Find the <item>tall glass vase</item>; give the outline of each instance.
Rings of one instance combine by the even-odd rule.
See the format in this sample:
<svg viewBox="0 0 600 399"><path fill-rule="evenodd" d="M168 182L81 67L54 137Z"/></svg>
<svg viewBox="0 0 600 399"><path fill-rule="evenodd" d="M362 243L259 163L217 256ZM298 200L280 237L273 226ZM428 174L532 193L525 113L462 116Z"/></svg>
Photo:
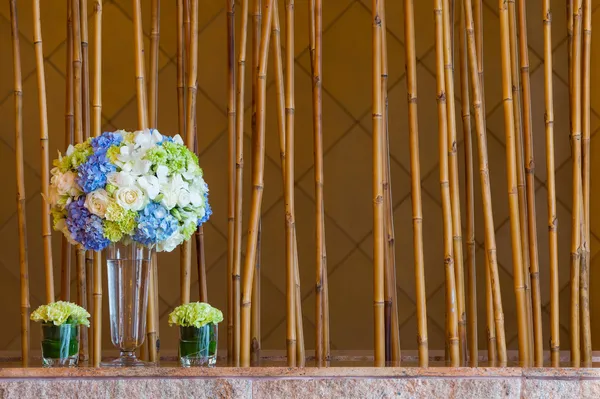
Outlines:
<svg viewBox="0 0 600 399"><path fill-rule="evenodd" d="M107 248L106 253L111 338L113 344L120 352L120 357L112 362L103 364L105 366L127 367L136 366L146 366L151 364L138 360L135 354L136 349L142 345L146 331L146 318L150 264L153 250L131 241L127 244L119 243L112 244Z"/></svg>

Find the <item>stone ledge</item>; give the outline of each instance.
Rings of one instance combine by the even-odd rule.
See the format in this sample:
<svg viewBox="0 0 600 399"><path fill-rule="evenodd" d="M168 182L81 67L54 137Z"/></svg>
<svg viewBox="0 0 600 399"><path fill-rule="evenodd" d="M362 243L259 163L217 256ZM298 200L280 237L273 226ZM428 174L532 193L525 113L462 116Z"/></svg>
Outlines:
<svg viewBox="0 0 600 399"><path fill-rule="evenodd" d="M177 398L181 397L210 398L311 398L319 397L350 398L461 398L600 398L600 369L545 368L539 369L505 368L371 368L361 367L335 368L308 368L302 369L277 367L255 368L216 368L212 369L159 367L155 368L130 369L82 368L73 369L0 368L0 398L33 398L110 397Z"/></svg>

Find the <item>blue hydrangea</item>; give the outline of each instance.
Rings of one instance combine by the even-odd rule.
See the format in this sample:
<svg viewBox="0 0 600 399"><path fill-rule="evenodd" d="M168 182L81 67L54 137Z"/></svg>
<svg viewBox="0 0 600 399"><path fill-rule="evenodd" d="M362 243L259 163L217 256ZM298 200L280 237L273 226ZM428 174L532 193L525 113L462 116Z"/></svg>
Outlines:
<svg viewBox="0 0 600 399"><path fill-rule="evenodd" d="M208 192L206 191L204 195L205 213L203 217L198 219L198 224L196 225L200 226L204 223L209 220L209 219L212 214L212 209L208 200Z"/></svg>
<svg viewBox="0 0 600 399"><path fill-rule="evenodd" d="M116 145L120 145L123 139L122 135L117 133L111 132L104 132L99 136L91 139L91 145L95 153L105 153L111 146Z"/></svg>
<svg viewBox="0 0 600 399"><path fill-rule="evenodd" d="M158 203L150 202L143 210L139 212L137 221L138 225L133 236L133 240L145 245L151 245L165 240L173 234L178 229L179 224L176 218L170 214L168 210Z"/></svg>
<svg viewBox="0 0 600 399"><path fill-rule="evenodd" d="M86 194L101 188L105 187L107 180L107 174L116 171L116 166L109 162L104 152L92 154L84 163L79 166L78 171L78 184Z"/></svg>
<svg viewBox="0 0 600 399"><path fill-rule="evenodd" d="M73 238L83 246L87 250L92 250L99 251L107 247L111 242L103 236L103 232L102 219L99 217L90 213L84 205L86 197L82 196L70 203L67 207L67 227Z"/></svg>

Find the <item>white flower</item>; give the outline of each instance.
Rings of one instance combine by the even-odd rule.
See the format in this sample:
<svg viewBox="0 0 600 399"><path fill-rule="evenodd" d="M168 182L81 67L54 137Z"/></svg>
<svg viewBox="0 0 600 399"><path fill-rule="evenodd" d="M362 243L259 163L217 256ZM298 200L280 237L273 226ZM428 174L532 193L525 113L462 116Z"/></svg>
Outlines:
<svg viewBox="0 0 600 399"><path fill-rule="evenodd" d="M152 165L152 162L148 160L138 159L136 159L133 164L132 167L132 173L137 176L148 174Z"/></svg>
<svg viewBox="0 0 600 399"><path fill-rule="evenodd" d="M55 187L59 195L64 195L77 196L81 191L79 187L76 182L77 174L71 171L68 171L64 173L60 173L59 171L55 171L55 173L51 179L51 184Z"/></svg>
<svg viewBox="0 0 600 399"><path fill-rule="evenodd" d="M185 189L181 189L179 192L177 203L182 208L188 206L191 201L191 196L189 191Z"/></svg>
<svg viewBox="0 0 600 399"><path fill-rule="evenodd" d="M204 203L204 198L202 194L196 191L192 191L191 193L190 191L190 201L193 207L199 207L203 205Z"/></svg>
<svg viewBox="0 0 600 399"><path fill-rule="evenodd" d="M173 142L176 144L183 145L184 143L182 137L178 134L173 137Z"/></svg>
<svg viewBox="0 0 600 399"><path fill-rule="evenodd" d="M146 204L147 197L142 190L138 187L122 187L117 190L114 195L117 203L122 207L127 210L138 211L143 209Z"/></svg>
<svg viewBox="0 0 600 399"><path fill-rule="evenodd" d="M112 172L107 175L107 179L108 183L117 187L131 187L135 185L135 177L131 174L125 171L121 171L119 172Z"/></svg>
<svg viewBox="0 0 600 399"><path fill-rule="evenodd" d="M164 165L160 165L157 167L156 174L158 179L161 185L167 183L168 181L168 168Z"/></svg>
<svg viewBox="0 0 600 399"><path fill-rule="evenodd" d="M91 213L98 216L102 218L104 217L109 204L111 200L109 194L103 189L98 189L92 192L91 192L86 195L86 199L84 205Z"/></svg>
<svg viewBox="0 0 600 399"><path fill-rule="evenodd" d="M166 208L170 210L177 205L180 198L180 192L183 190L188 190L188 184L184 182L182 176L177 174L170 178L162 177L163 181L167 179L167 182L161 184L161 191L163 195L163 198L161 202ZM159 175L159 182L161 178ZM186 198L182 198L183 201Z"/></svg>
<svg viewBox="0 0 600 399"><path fill-rule="evenodd" d="M163 251L168 252L172 251L183 242L184 238L183 234L177 229L170 237L163 241L157 244L157 251L161 252Z"/></svg>
<svg viewBox="0 0 600 399"><path fill-rule="evenodd" d="M179 193L175 191L166 191L168 192L163 192L163 197L161 201L161 204L168 210L170 210L176 206L178 202L179 197Z"/></svg>
<svg viewBox="0 0 600 399"><path fill-rule="evenodd" d="M67 151L66 150L66 155L68 156L72 155L75 150L75 149L73 145L69 145Z"/></svg>
<svg viewBox="0 0 600 399"><path fill-rule="evenodd" d="M140 176L137 181L138 184L150 199L153 200L157 197L160 191L160 186L159 181L157 177L152 175L146 176Z"/></svg>

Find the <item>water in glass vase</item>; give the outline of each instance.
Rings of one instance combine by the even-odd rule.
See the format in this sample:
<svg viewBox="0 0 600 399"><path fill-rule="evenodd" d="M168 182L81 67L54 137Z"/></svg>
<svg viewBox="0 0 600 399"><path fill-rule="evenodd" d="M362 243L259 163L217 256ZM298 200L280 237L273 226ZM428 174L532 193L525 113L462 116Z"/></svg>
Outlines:
<svg viewBox="0 0 600 399"><path fill-rule="evenodd" d="M115 366L119 367L142 366L151 365L137 359L135 352L138 347L142 345L146 331L146 316L148 293L149 274L151 259L151 250L134 243L128 245L114 244L109 247L107 257L107 270L111 337L113 345L120 351L120 357L111 363L103 363L103 366Z"/></svg>
<svg viewBox="0 0 600 399"><path fill-rule="evenodd" d="M217 352L218 328L216 324L210 323L199 328L191 326L180 326L180 344L179 348L180 362L183 367L212 367L216 366Z"/></svg>
<svg viewBox="0 0 600 399"><path fill-rule="evenodd" d="M78 365L79 351L79 340L78 336L79 330L79 326L72 324L65 324L57 326L52 323L44 323L42 326L42 363L43 367L74 367Z"/></svg>

